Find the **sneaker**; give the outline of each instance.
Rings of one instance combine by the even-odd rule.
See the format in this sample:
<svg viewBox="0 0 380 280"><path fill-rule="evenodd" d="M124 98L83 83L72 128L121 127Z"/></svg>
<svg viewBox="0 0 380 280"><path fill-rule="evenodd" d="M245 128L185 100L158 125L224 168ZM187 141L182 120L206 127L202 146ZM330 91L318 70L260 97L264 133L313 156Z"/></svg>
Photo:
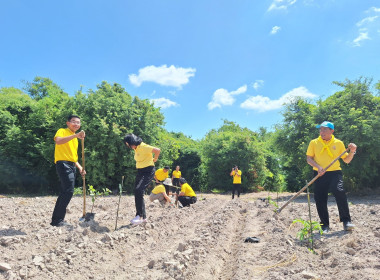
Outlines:
<svg viewBox="0 0 380 280"><path fill-rule="evenodd" d="M134 223L134 221L140 220L140 216L138 215L129 222Z"/></svg>
<svg viewBox="0 0 380 280"><path fill-rule="evenodd" d="M350 222L344 222L343 225L345 231L350 231L354 229L355 227L355 225Z"/></svg>
<svg viewBox="0 0 380 280"><path fill-rule="evenodd" d="M138 219L140 220L136 220L132 221L133 226L134 225L138 225L142 224L147 223L147 219Z"/></svg>
<svg viewBox="0 0 380 280"><path fill-rule="evenodd" d="M58 223L51 223L52 226L58 227L62 227L66 226L70 227L73 226L65 221L61 221Z"/></svg>
<svg viewBox="0 0 380 280"><path fill-rule="evenodd" d="M322 234L327 234L330 230L329 226L322 226Z"/></svg>

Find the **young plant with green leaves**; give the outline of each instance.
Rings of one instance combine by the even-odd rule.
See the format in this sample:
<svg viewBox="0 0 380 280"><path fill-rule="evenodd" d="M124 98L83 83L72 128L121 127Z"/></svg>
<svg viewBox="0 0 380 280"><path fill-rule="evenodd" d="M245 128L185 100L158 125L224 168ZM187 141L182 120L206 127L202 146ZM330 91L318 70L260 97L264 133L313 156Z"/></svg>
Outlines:
<svg viewBox="0 0 380 280"><path fill-rule="evenodd" d="M312 232L315 231L319 231L321 235L323 232L320 223L315 221L307 221L300 218L299 219L295 219L292 224L299 223L303 224L303 228L297 233L297 238L301 241L307 240L309 246L308 249L313 252L314 252L313 243L313 237Z"/></svg>
<svg viewBox="0 0 380 280"><path fill-rule="evenodd" d="M294 220L292 224L299 222L303 225L303 228L297 233L297 237L302 241L306 239L307 239L309 252L310 251L314 253L314 247L313 230L318 231L322 236L323 232L323 231L319 222L313 221L312 222L311 215L311 210L310 203L311 205L310 199L309 188L307 188L308 209L309 219L308 221L302 219L298 219Z"/></svg>
<svg viewBox="0 0 380 280"><path fill-rule="evenodd" d="M91 197L92 201L91 213L93 213L94 202L98 196L108 196L108 195L113 192L107 188L103 188L102 191L99 191L95 189L92 185L89 185L89 193Z"/></svg>
<svg viewBox="0 0 380 280"><path fill-rule="evenodd" d="M274 209L275 213L279 208L277 203L273 200L272 199L269 195L267 198L268 203L274 206L275 207L275 211Z"/></svg>

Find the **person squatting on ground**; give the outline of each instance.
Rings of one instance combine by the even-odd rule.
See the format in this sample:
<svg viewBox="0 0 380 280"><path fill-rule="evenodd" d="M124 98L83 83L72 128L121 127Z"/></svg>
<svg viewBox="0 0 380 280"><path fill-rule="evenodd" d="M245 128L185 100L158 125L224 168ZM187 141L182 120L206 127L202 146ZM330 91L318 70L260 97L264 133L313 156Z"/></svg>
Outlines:
<svg viewBox="0 0 380 280"><path fill-rule="evenodd" d="M340 220L343 224L344 230L352 230L355 226L351 223L351 219L346 194L343 186L342 173L339 160L337 161L326 171L324 167L328 166L333 160L345 151L344 143L334 137L334 124L325 120L324 122L316 127L320 129L320 135L318 138L311 140L307 150L307 163L313 167L315 177L318 173L321 176L314 182L314 197L323 232L326 233L330 230L329 223L329 216L327 204L328 202L328 193L332 192L336 200L338 208ZM342 158L345 163L350 163L356 152L357 147L353 142L348 145L350 152L343 155Z"/></svg>
<svg viewBox="0 0 380 280"><path fill-rule="evenodd" d="M135 180L135 188L134 193L135 197L136 217L131 220L131 224L140 224L146 222L146 215L144 198L143 198L145 190L153 179L155 172L155 168L154 164L158 159L160 153L160 149L149 145L144 143L141 138L133 134L127 134L124 138L124 142L128 148L129 147L134 150L134 158L136 162L137 174Z"/></svg>
<svg viewBox="0 0 380 280"><path fill-rule="evenodd" d="M156 184L158 184L163 183L165 179L169 177L169 166L165 166L164 168L161 168L156 171L154 177ZM168 194L169 196L170 188L165 186L167 196Z"/></svg>
<svg viewBox="0 0 380 280"><path fill-rule="evenodd" d="M179 201L182 205L183 207L190 206L190 204L192 204L196 203L197 200L195 192L193 190L190 185L186 182L185 178L180 178L179 183L181 187L181 191L180 192L177 196Z"/></svg>
<svg viewBox="0 0 380 280"><path fill-rule="evenodd" d="M166 203L168 203L172 204L171 200L167 194L166 193L165 185L170 186L168 187L173 186L171 181L172 180L168 178L161 184L157 185L152 191L149 197L150 201L153 202L154 200L158 200L163 207Z"/></svg>
<svg viewBox="0 0 380 280"><path fill-rule="evenodd" d="M70 225L64 221L66 213L66 209L73 195L75 182L76 168L78 168L81 175L83 176L87 173L78 162L78 139L85 139L85 132L74 133L81 127L80 117L75 115L70 115L66 121L67 128L60 128L56 133L54 137L55 145L55 158L56 170L61 183L60 194L57 199L52 216L52 220L50 224L53 226L63 226Z"/></svg>
<svg viewBox="0 0 380 280"><path fill-rule="evenodd" d="M234 199L235 191L236 189L237 193L237 196L240 197L241 187L241 177L242 173L241 170L238 169L238 166L234 166L231 171L230 176L233 176L233 184L232 195L232 199Z"/></svg>
<svg viewBox="0 0 380 280"><path fill-rule="evenodd" d="M181 175L180 166L176 166L176 168L172 173L172 178L173 186L177 187L175 192L178 194L179 193L179 189L180 185L179 184L179 180L181 177Z"/></svg>

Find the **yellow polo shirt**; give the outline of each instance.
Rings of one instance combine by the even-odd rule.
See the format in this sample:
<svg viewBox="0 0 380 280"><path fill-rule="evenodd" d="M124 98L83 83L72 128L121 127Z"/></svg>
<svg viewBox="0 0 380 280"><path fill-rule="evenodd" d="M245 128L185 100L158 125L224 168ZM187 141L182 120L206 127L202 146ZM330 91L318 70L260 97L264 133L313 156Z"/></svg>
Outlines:
<svg viewBox="0 0 380 280"><path fill-rule="evenodd" d="M173 178L181 178L181 171L178 171L176 170L172 172Z"/></svg>
<svg viewBox="0 0 380 280"><path fill-rule="evenodd" d="M164 181L165 179L169 177L169 171L165 172L163 171L164 169L162 168L160 169L158 169L155 173L156 178L160 181Z"/></svg>
<svg viewBox="0 0 380 280"><path fill-rule="evenodd" d="M344 152L345 148L344 144L342 141L335 138L333 142L330 146L330 150L333 156L333 157L329 156L326 150L321 154L323 148L323 144L317 138L310 141L307 151L306 155L312 157L316 163L324 168L328 166L334 159ZM327 171L332 171L341 170L340 163L338 159ZM341 157L344 158L348 156L348 152ZM318 170L317 168L313 167L313 170ZM329 141L325 141L325 145L326 143Z"/></svg>
<svg viewBox="0 0 380 280"><path fill-rule="evenodd" d="M185 193L184 194L184 196L195 197L196 195L192 188L191 187L188 183L186 183L181 186L181 192Z"/></svg>
<svg viewBox="0 0 380 280"><path fill-rule="evenodd" d="M236 173L235 175L235 171L233 171L232 170L231 175L233 175L233 184L241 184L241 177L242 171L240 170L238 170L238 174L240 175L239 177Z"/></svg>
<svg viewBox="0 0 380 280"><path fill-rule="evenodd" d="M157 185L152 191L153 194L166 193L165 186L161 184L159 185Z"/></svg>
<svg viewBox="0 0 380 280"><path fill-rule="evenodd" d="M142 142L140 145L139 144L135 150L134 149L135 153L134 158L136 162L136 168L139 169L144 168L150 166L154 166L152 151L155 148Z"/></svg>
<svg viewBox="0 0 380 280"><path fill-rule="evenodd" d="M75 138L63 144L55 144L55 163L58 161L64 161L77 162L78 160L78 156L77 152L78 146L78 140L79 139ZM54 137L54 141L57 137L65 137L70 136L75 134L75 132L73 132L68 128L60 128L56 133Z"/></svg>

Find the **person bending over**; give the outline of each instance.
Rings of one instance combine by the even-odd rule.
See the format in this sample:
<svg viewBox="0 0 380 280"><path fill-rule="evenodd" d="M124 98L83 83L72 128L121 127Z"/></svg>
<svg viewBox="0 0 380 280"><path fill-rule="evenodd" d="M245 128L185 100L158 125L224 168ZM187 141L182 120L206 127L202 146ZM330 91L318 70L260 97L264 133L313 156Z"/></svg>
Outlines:
<svg viewBox="0 0 380 280"><path fill-rule="evenodd" d="M157 185L158 184L163 183L165 179L169 177L169 166L165 166L164 168L161 168L156 171L155 174L154 178ZM169 195L170 188L169 187L165 187L166 191L166 194Z"/></svg>
<svg viewBox="0 0 380 280"><path fill-rule="evenodd" d="M126 146L134 150L135 154L134 159L136 160L136 164L137 172L135 180L135 188L134 193L135 197L136 217L131 220L131 224L139 224L147 222L146 217L145 204L143 196L146 189L153 179L155 172L155 168L154 164L158 159L160 153L160 149L149 145L144 143L141 138L133 134L127 134L124 138L124 142Z"/></svg>
<svg viewBox="0 0 380 280"><path fill-rule="evenodd" d="M152 191L149 198L152 203L154 200L158 200L163 207L166 203L170 203L171 205L171 201L169 197L166 193L165 185L166 186L172 186L172 183L170 179L168 177L163 183L156 186Z"/></svg>
<svg viewBox="0 0 380 280"><path fill-rule="evenodd" d="M197 200L196 195L191 186L186 182L185 178L180 178L179 183L181 187L181 191L180 192L177 196L178 196L178 200L182 205L183 207L190 206L190 204L192 204L196 203Z"/></svg>

